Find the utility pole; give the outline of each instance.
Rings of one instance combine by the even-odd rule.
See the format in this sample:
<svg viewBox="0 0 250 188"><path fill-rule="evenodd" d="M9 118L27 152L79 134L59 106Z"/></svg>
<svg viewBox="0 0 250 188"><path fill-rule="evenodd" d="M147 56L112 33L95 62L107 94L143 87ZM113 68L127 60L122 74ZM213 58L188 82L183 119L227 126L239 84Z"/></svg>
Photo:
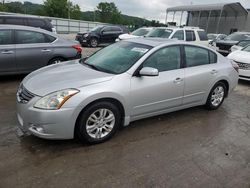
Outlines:
<svg viewBox="0 0 250 188"><path fill-rule="evenodd" d="M68 4L67 2L68 6L68 19L70 19L70 1L68 0Z"/></svg>
<svg viewBox="0 0 250 188"><path fill-rule="evenodd" d="M2 0L2 4L4 5L5 4L5 0Z"/></svg>

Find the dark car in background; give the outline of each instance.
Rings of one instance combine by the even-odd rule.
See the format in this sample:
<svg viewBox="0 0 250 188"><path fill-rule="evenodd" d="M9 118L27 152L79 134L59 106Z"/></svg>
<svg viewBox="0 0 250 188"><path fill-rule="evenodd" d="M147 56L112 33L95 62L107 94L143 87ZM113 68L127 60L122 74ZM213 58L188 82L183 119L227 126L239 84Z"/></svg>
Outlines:
<svg viewBox="0 0 250 188"><path fill-rule="evenodd" d="M51 23L51 20L44 18L35 17L31 16L11 15L0 15L0 26L1 24L16 25L20 25L34 27L40 28L48 31L56 33L56 30Z"/></svg>
<svg viewBox="0 0 250 188"><path fill-rule="evenodd" d="M63 61L77 59L81 58L81 54L82 48L78 42L64 39L51 32L42 29L24 26L10 25L0 25L0 75L28 73L45 66L48 65L59 63Z"/></svg>
<svg viewBox="0 0 250 188"><path fill-rule="evenodd" d="M82 33L78 33L76 37L76 40L80 42L82 45L87 46L96 47L100 44L109 43L114 43L118 36L125 33L129 33L129 30L124 26L98 26L88 31L90 32Z"/></svg>
<svg viewBox="0 0 250 188"><path fill-rule="evenodd" d="M227 55L232 51L230 50L232 46L236 45L239 41L246 40L250 39L250 32L236 32L226 37L222 40L217 41L216 43L217 51L221 53L223 55Z"/></svg>

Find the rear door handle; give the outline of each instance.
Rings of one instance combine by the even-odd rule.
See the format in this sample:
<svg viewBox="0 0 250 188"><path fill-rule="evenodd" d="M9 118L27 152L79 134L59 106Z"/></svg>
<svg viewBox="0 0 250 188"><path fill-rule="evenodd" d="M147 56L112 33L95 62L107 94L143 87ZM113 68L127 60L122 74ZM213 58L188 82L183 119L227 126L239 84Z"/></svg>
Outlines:
<svg viewBox="0 0 250 188"><path fill-rule="evenodd" d="M181 78L177 78L172 82L177 83L179 83L183 81L183 79Z"/></svg>
<svg viewBox="0 0 250 188"><path fill-rule="evenodd" d="M6 50L1 52L3 54L13 54L15 52L10 50Z"/></svg>
<svg viewBox="0 0 250 188"><path fill-rule="evenodd" d="M51 50L47 49L44 49L40 51L44 52L51 52Z"/></svg>
<svg viewBox="0 0 250 188"><path fill-rule="evenodd" d="M219 72L217 70L213 70L212 69L211 74L215 74Z"/></svg>

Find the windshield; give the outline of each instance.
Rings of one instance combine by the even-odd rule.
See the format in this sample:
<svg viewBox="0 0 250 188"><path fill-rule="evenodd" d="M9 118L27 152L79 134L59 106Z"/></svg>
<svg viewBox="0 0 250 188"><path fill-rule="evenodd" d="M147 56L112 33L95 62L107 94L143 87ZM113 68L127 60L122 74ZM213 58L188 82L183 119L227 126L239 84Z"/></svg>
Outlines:
<svg viewBox="0 0 250 188"><path fill-rule="evenodd" d="M172 29L156 28L158 29L154 29L145 36L150 37L156 37L165 38L169 38L169 37L173 31Z"/></svg>
<svg viewBox="0 0 250 188"><path fill-rule="evenodd" d="M131 34L137 36L146 36L144 35L148 34L149 30L150 31L149 29L141 28L139 29L138 29L132 32Z"/></svg>
<svg viewBox="0 0 250 188"><path fill-rule="evenodd" d="M98 31L103 27L101 26L97 26L93 28L89 31Z"/></svg>
<svg viewBox="0 0 250 188"><path fill-rule="evenodd" d="M132 66L145 54L153 47L145 45L131 42L122 41L111 45L101 50L94 54L85 61L83 63L97 70L113 74L120 74L126 71Z"/></svg>
<svg viewBox="0 0 250 188"><path fill-rule="evenodd" d="M213 34L208 34L207 36L209 40L213 40L216 39L217 35Z"/></svg>
<svg viewBox="0 0 250 188"><path fill-rule="evenodd" d="M225 38L224 40L239 41L243 40L250 39L250 34L244 34L238 33L234 33L230 35Z"/></svg>
<svg viewBox="0 0 250 188"><path fill-rule="evenodd" d="M249 45L243 49L241 50L243 51L250 52L250 45Z"/></svg>

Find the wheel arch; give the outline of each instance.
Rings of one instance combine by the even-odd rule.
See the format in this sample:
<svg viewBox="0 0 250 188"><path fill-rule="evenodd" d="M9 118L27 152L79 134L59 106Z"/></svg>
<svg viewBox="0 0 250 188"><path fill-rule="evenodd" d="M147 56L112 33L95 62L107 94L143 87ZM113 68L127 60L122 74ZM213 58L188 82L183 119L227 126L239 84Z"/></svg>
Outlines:
<svg viewBox="0 0 250 188"><path fill-rule="evenodd" d="M124 124L125 114L125 110L124 106L121 101L115 98L111 97L105 97L103 98L96 99L90 102L85 106L81 109L80 113L78 113L75 123L74 128L74 136L75 138L77 134L76 133L78 123L79 119L82 114L83 113L85 112L87 108L96 103L101 102L109 102L116 105L118 108L121 114L122 120L121 126L122 125Z"/></svg>

